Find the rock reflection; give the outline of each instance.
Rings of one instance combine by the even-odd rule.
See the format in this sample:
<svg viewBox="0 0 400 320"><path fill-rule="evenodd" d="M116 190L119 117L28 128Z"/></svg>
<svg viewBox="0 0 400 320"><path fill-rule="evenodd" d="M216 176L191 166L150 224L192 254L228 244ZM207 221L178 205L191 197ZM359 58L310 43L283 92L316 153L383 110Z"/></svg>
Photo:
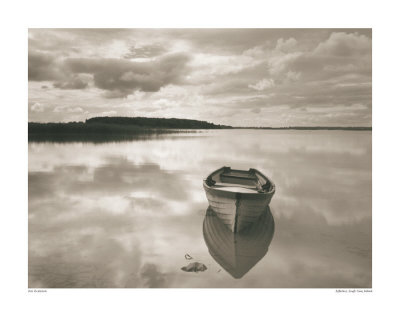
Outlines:
<svg viewBox="0 0 400 320"><path fill-rule="evenodd" d="M209 206L206 212L203 224L203 235L210 254L219 265L224 269L233 277L237 279L241 278L261 260L266 254L274 234L274 220L269 207L267 207L266 211L257 222L238 233L232 233L225 224L224 225Z"/></svg>

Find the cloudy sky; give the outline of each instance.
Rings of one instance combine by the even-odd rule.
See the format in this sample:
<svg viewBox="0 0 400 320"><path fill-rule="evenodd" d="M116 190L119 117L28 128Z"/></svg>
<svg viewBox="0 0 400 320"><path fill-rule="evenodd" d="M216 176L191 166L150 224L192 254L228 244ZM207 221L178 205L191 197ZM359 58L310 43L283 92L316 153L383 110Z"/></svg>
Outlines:
<svg viewBox="0 0 400 320"><path fill-rule="evenodd" d="M125 116L170 117L204 120L222 124L244 126L318 126L322 125L343 126L371 126L372 50L371 29L29 29L28 71L29 87L29 121L50 122L82 121L93 116Z"/></svg>

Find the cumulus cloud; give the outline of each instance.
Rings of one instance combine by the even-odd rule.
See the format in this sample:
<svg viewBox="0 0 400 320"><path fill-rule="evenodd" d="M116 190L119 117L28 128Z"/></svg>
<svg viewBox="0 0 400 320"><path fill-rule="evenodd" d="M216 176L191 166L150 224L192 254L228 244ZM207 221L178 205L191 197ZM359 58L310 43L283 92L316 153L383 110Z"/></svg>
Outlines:
<svg viewBox="0 0 400 320"><path fill-rule="evenodd" d="M83 111L84 110L80 107L64 107L58 106L54 108L53 112L59 112L76 113L82 113Z"/></svg>
<svg viewBox="0 0 400 320"><path fill-rule="evenodd" d="M167 50L161 44L155 43L156 44L142 45L144 46L134 45L129 48L129 52L122 56L126 59L149 58L157 56L164 54Z"/></svg>
<svg viewBox="0 0 400 320"><path fill-rule="evenodd" d="M287 39L279 38L277 42L276 47L275 49L282 52L291 52L291 51L296 49L298 43L296 39L291 37L292 38Z"/></svg>
<svg viewBox="0 0 400 320"><path fill-rule="evenodd" d="M305 53L292 62L292 67L299 71L304 71L313 76L331 77L338 74L343 75L350 73L366 74L370 77L371 72L372 54L372 40L364 35L353 33L337 32L339 33L332 33L327 40L323 41L316 46L315 49Z"/></svg>
<svg viewBox="0 0 400 320"><path fill-rule="evenodd" d="M275 81L272 79L263 79L254 84L250 84L249 87L255 90L260 91L264 90L268 88L271 88L275 86Z"/></svg>
<svg viewBox="0 0 400 320"><path fill-rule="evenodd" d="M58 58L49 53L38 51L31 51L28 57L28 79L31 81L54 81L53 86L59 89L83 89L87 88L92 78L94 86L101 89L106 90L105 98L109 98L124 97L138 90L146 92L156 92L166 85L180 83L187 70L187 64L189 60L189 55L184 53L167 54L150 61L141 62L124 59L98 58Z"/></svg>
<svg viewBox="0 0 400 320"><path fill-rule="evenodd" d="M371 109L354 107L356 105L371 106L371 39L365 35L357 33L334 32L325 39L306 50L301 50L296 49L297 42L293 41L285 42L278 40L273 52L266 60L271 74L279 85L274 88L275 95L264 101L264 107L280 104L285 104L293 108L304 108L304 110L320 110L324 108L336 111L344 109L367 113Z"/></svg>
<svg viewBox="0 0 400 320"><path fill-rule="evenodd" d="M300 79L301 74L300 72L296 72L289 70L286 74L287 79L292 81L296 81Z"/></svg>
<svg viewBox="0 0 400 320"><path fill-rule="evenodd" d="M319 44L315 50L313 54L327 55L340 56L338 57L349 56L357 56L361 54L368 54L371 50L371 46L372 44L371 39L364 35L363 35L357 33L333 32L327 40Z"/></svg>
<svg viewBox="0 0 400 320"><path fill-rule="evenodd" d="M32 103L39 102L47 105L68 107L79 101L91 115L114 109L117 115L164 116L190 118L197 117L202 120L215 121L214 115L219 115L221 123L239 125L242 114L249 114L249 120L275 124L285 117L292 119L306 119L317 125L323 114L322 110L350 115L350 109L355 115L352 119L365 119L365 125L370 125L372 85L371 30L367 29L176 29L75 30L41 29L29 31L29 97ZM46 117L51 121L84 118L84 114L70 113L67 108L56 112L37 113L30 109L30 120ZM281 114L280 106L285 106L285 115ZM318 114L312 119L309 113ZM233 122L236 114L239 122ZM65 95L64 89L72 90Z"/></svg>
<svg viewBox="0 0 400 320"><path fill-rule="evenodd" d="M28 80L33 81L38 81L55 80L60 78L61 74L58 66L56 57L51 54L37 51L29 51L28 56Z"/></svg>
<svg viewBox="0 0 400 320"><path fill-rule="evenodd" d="M136 62L120 59L109 59L73 58L65 60L65 64L69 71L73 73L84 73L93 75L94 85L98 88L112 92L107 98L124 97L133 92L139 90L146 92L156 92L162 87L167 85L181 82L186 70L186 65L189 60L189 55L182 53L176 53L163 56L153 61L143 62Z"/></svg>
<svg viewBox="0 0 400 320"><path fill-rule="evenodd" d="M270 74L278 76L287 70L291 63L292 63L297 60L297 59L303 55L301 52L292 52L288 53L284 52L279 52L274 54L267 60L268 68Z"/></svg>
<svg viewBox="0 0 400 320"><path fill-rule="evenodd" d="M35 112L42 112L44 111L44 107L39 103L35 103L31 105L30 109Z"/></svg>
<svg viewBox="0 0 400 320"><path fill-rule="evenodd" d="M91 76L83 74L79 75L74 75L70 77L63 81L59 81L54 83L53 85L55 88L66 89L83 89L87 87L91 78Z"/></svg>
<svg viewBox="0 0 400 320"><path fill-rule="evenodd" d="M190 64L192 68L192 71L190 75L191 83L205 83L209 82L219 76L224 75L238 74L239 72L247 69L253 66L257 63L252 57L245 55L225 55L221 56L209 54L199 53L194 54Z"/></svg>
<svg viewBox="0 0 400 320"><path fill-rule="evenodd" d="M114 110L110 110L112 111L105 111L101 113L101 116L113 116L117 114L118 113Z"/></svg>

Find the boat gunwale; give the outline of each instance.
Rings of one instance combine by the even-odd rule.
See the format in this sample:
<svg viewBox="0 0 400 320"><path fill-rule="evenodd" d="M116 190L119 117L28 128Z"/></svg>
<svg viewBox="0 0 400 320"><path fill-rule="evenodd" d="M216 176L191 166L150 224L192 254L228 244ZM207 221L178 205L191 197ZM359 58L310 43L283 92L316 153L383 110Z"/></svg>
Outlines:
<svg viewBox="0 0 400 320"><path fill-rule="evenodd" d="M203 178L203 187L210 190L219 191L216 193L229 194L235 194L239 193L242 195L246 195L246 197L249 195L270 195L272 196L275 192L275 185L273 181L267 176L260 172L259 170L252 168L246 171L247 170L237 170L235 171L241 171L246 172L253 171L257 173L271 184L271 187L269 191L263 190L260 192L255 193L251 193L236 191L223 190L212 187L214 186L209 186L207 183L207 179L211 177L220 171L225 170L225 168L230 168L228 169L235 170L229 167L225 166L224 166L209 174L204 180Z"/></svg>

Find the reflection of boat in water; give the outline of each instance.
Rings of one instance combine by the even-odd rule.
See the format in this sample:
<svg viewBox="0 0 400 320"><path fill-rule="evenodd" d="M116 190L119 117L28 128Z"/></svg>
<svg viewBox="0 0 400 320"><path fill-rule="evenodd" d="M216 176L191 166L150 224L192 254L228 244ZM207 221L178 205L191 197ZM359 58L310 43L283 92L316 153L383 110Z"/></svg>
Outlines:
<svg viewBox="0 0 400 320"><path fill-rule="evenodd" d="M217 215L229 228L232 232L238 232L256 221L270 202L275 192L275 186L273 182L259 171L255 169L249 169L248 171L240 170L234 170L229 167L222 167L209 175L203 182L203 184L209 204Z"/></svg>
<svg viewBox="0 0 400 320"><path fill-rule="evenodd" d="M211 255L218 264L236 279L243 277L254 265L264 257L272 240L274 232L274 220L272 215L268 206L257 222L251 225L239 233L232 233L228 228L216 215L210 207L207 210L203 225L203 233L204 239Z"/></svg>

